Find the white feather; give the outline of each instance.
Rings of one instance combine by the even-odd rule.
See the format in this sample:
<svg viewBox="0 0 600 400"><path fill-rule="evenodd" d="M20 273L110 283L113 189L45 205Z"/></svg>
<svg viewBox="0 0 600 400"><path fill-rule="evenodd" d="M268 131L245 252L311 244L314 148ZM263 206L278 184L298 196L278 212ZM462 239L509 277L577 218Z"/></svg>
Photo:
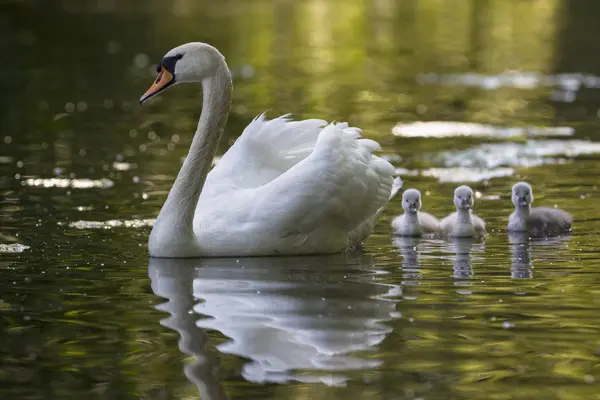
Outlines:
<svg viewBox="0 0 600 400"><path fill-rule="evenodd" d="M216 256L231 255L297 254L338 252L359 244L370 234L384 206L401 186L401 180L393 178L395 168L389 163L371 153L380 148L376 141L360 138L360 130L345 123L327 124L321 120L291 121L286 115L269 121L261 115L251 122L234 144L209 174L199 200L194 220L194 230L204 254Z"/></svg>
<svg viewBox="0 0 600 400"><path fill-rule="evenodd" d="M226 123L231 103L232 84L229 70L222 53L206 43L194 42L179 46L169 51L165 57L175 61L175 65L161 66L180 82L201 82L203 90L203 108L188 156L185 160L153 227L148 243L149 253L157 257L246 256L288 254L337 253L357 245L368 236L387 202L397 191L401 181L394 182L395 171L390 163L372 154L380 147L375 141L361 138L361 130L344 123L328 123L317 119L293 121L286 115L268 121L263 114L255 118L212 170L208 172ZM142 103L164 90L169 74L164 74L141 98Z"/></svg>

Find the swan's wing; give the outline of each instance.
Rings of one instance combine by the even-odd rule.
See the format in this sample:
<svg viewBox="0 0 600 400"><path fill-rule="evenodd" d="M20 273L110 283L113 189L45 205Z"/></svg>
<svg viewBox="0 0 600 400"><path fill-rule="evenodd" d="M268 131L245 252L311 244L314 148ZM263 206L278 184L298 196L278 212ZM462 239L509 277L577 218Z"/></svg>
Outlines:
<svg viewBox="0 0 600 400"><path fill-rule="evenodd" d="M359 240L374 222L373 218L381 209L398 189L392 190L395 170L390 163L371 153L379 149L378 143L368 139L360 139L360 129L350 127L345 123L333 123L323 128L319 134L313 151L280 176L256 190L255 215L272 220L273 225L291 235L309 234L323 227L340 232L345 232L349 235L355 229L361 231L352 234L352 241Z"/></svg>
<svg viewBox="0 0 600 400"><path fill-rule="evenodd" d="M404 223L405 218L405 214L404 214L397 216L392 220L391 225L393 231L398 231L400 228Z"/></svg>
<svg viewBox="0 0 600 400"><path fill-rule="evenodd" d="M531 213L529 217L529 223L531 231L535 235L544 235L548 234L552 235L566 232L570 230L572 223L572 219L571 215L560 209L557 209L545 207L536 207L531 209Z"/></svg>
<svg viewBox="0 0 600 400"><path fill-rule="evenodd" d="M449 215L441 220L440 223L440 228L443 232L448 233L450 233L453 229L456 224L457 214L458 213L454 212Z"/></svg>
<svg viewBox="0 0 600 400"><path fill-rule="evenodd" d="M471 216L474 230L479 234L484 234L486 233L485 226L485 221L481 218L473 214Z"/></svg>
<svg viewBox="0 0 600 400"><path fill-rule="evenodd" d="M394 198L397 193L403 186L403 182L400 177L395 177L393 181L390 194L387 201L370 217L366 219L350 232L349 238L351 246L355 246L361 243L370 235L374 228L380 215L381 215L384 209L387 202Z"/></svg>
<svg viewBox="0 0 600 400"><path fill-rule="evenodd" d="M428 233L434 233L439 231L440 227L440 223L438 219L432 215L428 213L424 212L419 212L419 220L422 230Z"/></svg>
<svg viewBox="0 0 600 400"><path fill-rule="evenodd" d="M278 177L300 161L307 157L313 150L322 127L328 123L324 120L314 119L298 121L293 121L286 115L268 121L262 113L252 121L245 129L241 135L219 161L207 177L206 188L220 187L226 189L238 189L255 188L263 185Z"/></svg>

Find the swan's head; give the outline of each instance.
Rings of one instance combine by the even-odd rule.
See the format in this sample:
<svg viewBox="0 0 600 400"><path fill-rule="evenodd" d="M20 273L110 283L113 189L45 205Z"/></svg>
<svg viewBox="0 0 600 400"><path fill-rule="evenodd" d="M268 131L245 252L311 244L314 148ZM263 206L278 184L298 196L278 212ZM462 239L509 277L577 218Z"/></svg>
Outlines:
<svg viewBox="0 0 600 400"><path fill-rule="evenodd" d="M524 182L518 182L513 186L512 191L512 201L515 207L528 207L533 201L533 194L532 187L528 183Z"/></svg>
<svg viewBox="0 0 600 400"><path fill-rule="evenodd" d="M193 42L178 46L167 52L159 63L156 68L158 74L156 80L140 99L140 104L161 93L169 87L179 83L194 82L200 82L209 77L215 76L220 65L224 64L224 57L217 49L212 46L205 43L197 42Z"/></svg>
<svg viewBox="0 0 600 400"><path fill-rule="evenodd" d="M473 191L470 187L462 185L456 188L454 194L454 204L457 209L469 210L473 206L474 202L473 195Z"/></svg>
<svg viewBox="0 0 600 400"><path fill-rule="evenodd" d="M419 190L415 189L408 189L403 193L402 200L402 206L405 212L413 214L418 212L420 209L422 204L421 201L421 194Z"/></svg>

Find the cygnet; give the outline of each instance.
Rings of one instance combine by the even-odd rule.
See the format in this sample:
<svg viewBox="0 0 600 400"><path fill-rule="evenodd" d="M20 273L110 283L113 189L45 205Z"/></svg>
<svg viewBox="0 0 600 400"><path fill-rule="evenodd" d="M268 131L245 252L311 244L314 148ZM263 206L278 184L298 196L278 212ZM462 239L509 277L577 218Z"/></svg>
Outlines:
<svg viewBox="0 0 600 400"><path fill-rule="evenodd" d="M431 235L439 232L439 223L438 219L428 213L420 211L422 204L420 191L416 189L408 189L403 193L402 200L402 207L404 210L404 214L398 216L392 221L393 233L402 236L406 236L419 237L425 235Z"/></svg>
<svg viewBox="0 0 600 400"><path fill-rule="evenodd" d="M454 193L454 201L457 211L444 218L440 223L440 228L445 235L452 237L481 237L486 235L485 224L483 220L472 213L471 208L474 204L473 193L472 189L467 186L459 186Z"/></svg>
<svg viewBox="0 0 600 400"><path fill-rule="evenodd" d="M538 207L530 208L533 201L533 193L531 185L525 182L517 182L512 189L512 202L515 207L515 211L510 215L507 230L510 232L527 232L532 237L555 236L566 233L571 232L572 219L571 215L561 209L545 207Z"/></svg>

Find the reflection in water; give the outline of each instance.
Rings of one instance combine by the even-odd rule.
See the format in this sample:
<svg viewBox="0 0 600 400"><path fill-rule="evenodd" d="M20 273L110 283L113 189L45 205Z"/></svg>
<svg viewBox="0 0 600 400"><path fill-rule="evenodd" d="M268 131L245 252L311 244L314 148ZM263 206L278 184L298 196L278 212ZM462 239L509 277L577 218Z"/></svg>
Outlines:
<svg viewBox="0 0 600 400"><path fill-rule="evenodd" d="M475 252L482 254L485 252L485 243L477 242L472 238L452 238L445 245L444 251L455 254L453 261L453 273L452 275L455 279L454 286L471 286L472 282L469 280L473 278L473 260L472 253ZM457 293L462 294L471 294L471 291L467 290L458 290ZM482 256L478 256L477 258L482 258Z"/></svg>
<svg viewBox="0 0 600 400"><path fill-rule="evenodd" d="M221 352L240 356L251 360L243 366L242 375L246 380L254 382L285 382L291 380L306 382L323 382L329 385L343 385L347 378L338 374L309 373L312 371L340 371L371 368L381 365L379 360L354 357L349 353L373 350L392 330L383 323L395 317L396 302L386 297L398 294L399 288L378 283L369 256L345 254L319 257L301 257L225 259L150 259L149 272L155 294L170 300L160 308L171 313L172 317L163 321L164 325L179 332L181 336L180 349L187 354L193 354L197 359L196 363L185 368L186 375L200 388L212 393L214 399L223 392L210 372L214 367L208 365L212 360L207 356L205 329L216 330L231 339L217 347ZM310 371L301 374L296 371Z"/></svg>
<svg viewBox="0 0 600 400"><path fill-rule="evenodd" d="M516 279L533 278L533 267L531 257L529 235L525 232L514 232L508 234L510 244L511 258L511 278Z"/></svg>
<svg viewBox="0 0 600 400"><path fill-rule="evenodd" d="M563 163L565 158L569 158L600 153L600 143L583 140L528 140L524 143L515 143L511 142L499 143L484 143L477 146L457 151L444 151L437 156L438 162L447 167L480 168L496 168L501 166L518 167L531 167L549 164Z"/></svg>
<svg viewBox="0 0 600 400"><path fill-rule="evenodd" d="M418 237L411 237L393 236L393 244L400 249L403 256L402 269L404 279L414 280L414 282L403 282L403 284L417 284L420 277L420 271L419 264L420 252L419 248L422 238Z"/></svg>
<svg viewBox="0 0 600 400"><path fill-rule="evenodd" d="M558 237L542 238L530 238L528 234L524 232L513 232L508 234L512 261L511 266L511 277L514 279L533 278L533 259L541 259L545 255L549 255L560 249L565 248L570 239L570 235Z"/></svg>
<svg viewBox="0 0 600 400"><path fill-rule="evenodd" d="M158 296L168 299L168 302L158 305L157 309L168 312L171 316L160 321L161 325L176 331L180 334L179 348L182 352L195 358L193 363L185 365L184 372L187 378L196 385L202 398L208 400L219 400L227 398L222 386L213 373L218 365L218 360L208 348L209 338L205 330L196 326L197 316L192 312L195 301L193 294L193 281L197 271L193 268L194 264L189 265L191 260L175 259L162 259L150 258L149 275L151 279L153 292Z"/></svg>
<svg viewBox="0 0 600 400"><path fill-rule="evenodd" d="M518 126L505 127L469 122L433 121L422 122L422 121L408 123L399 123L391 130L395 136L408 137L443 138L460 136L479 137L484 137L499 139L505 139L523 136L571 136L575 133L573 127L516 127Z"/></svg>

